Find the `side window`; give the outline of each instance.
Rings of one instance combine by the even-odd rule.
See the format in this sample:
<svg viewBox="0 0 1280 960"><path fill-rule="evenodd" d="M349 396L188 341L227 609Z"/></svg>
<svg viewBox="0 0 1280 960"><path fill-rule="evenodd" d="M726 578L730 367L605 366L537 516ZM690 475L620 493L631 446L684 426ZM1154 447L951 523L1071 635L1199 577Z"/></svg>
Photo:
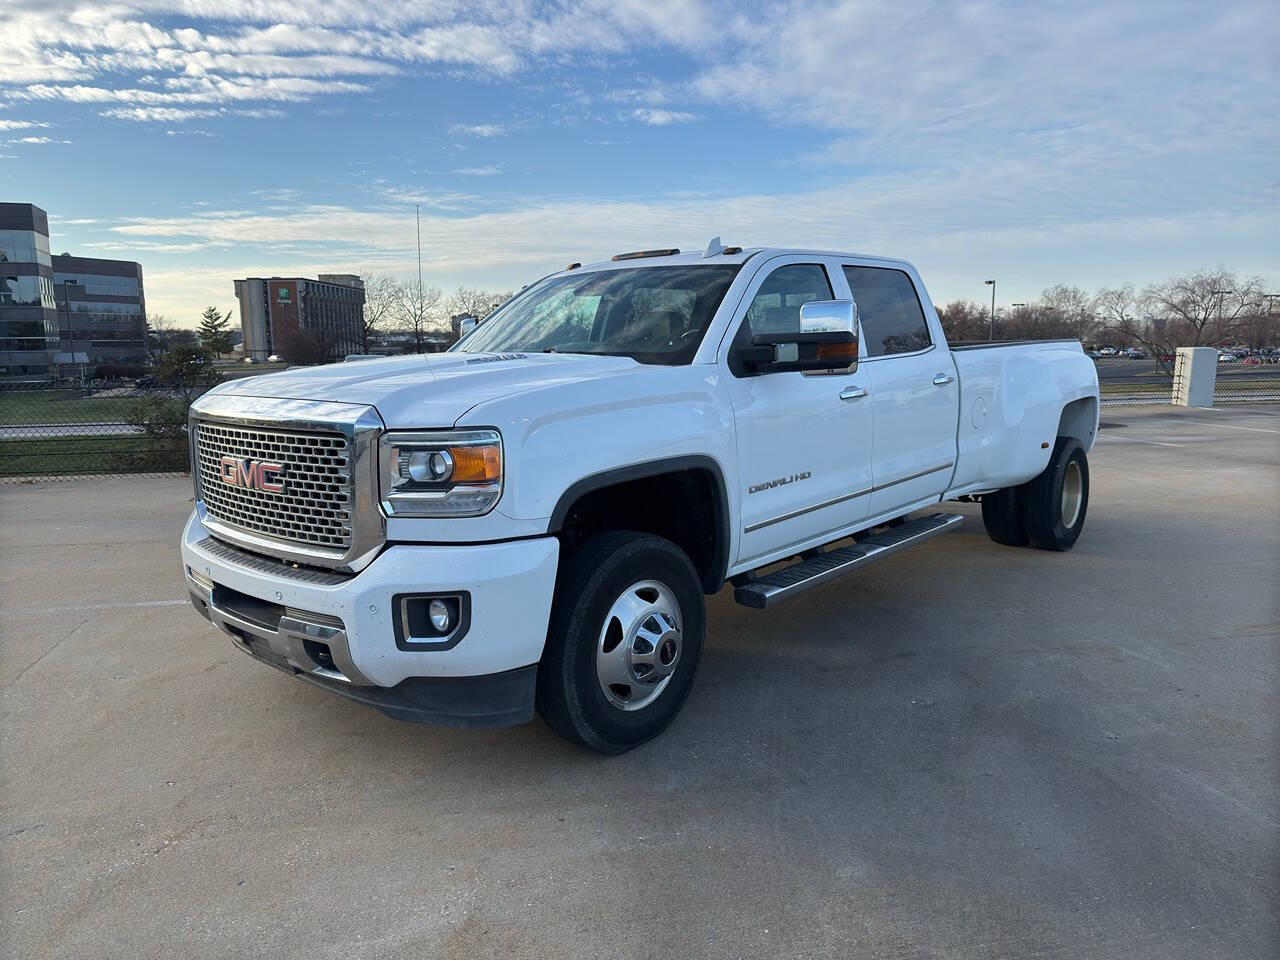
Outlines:
<svg viewBox="0 0 1280 960"><path fill-rule="evenodd" d="M908 275L900 270L846 265L843 269L858 309L866 358L924 350L932 343L918 296Z"/></svg>
<svg viewBox="0 0 1280 960"><path fill-rule="evenodd" d="M747 345L754 334L798 331L800 308L806 302L833 299L833 293L825 270L820 264L791 264L776 268L762 283L750 304L744 321L739 329L735 343Z"/></svg>

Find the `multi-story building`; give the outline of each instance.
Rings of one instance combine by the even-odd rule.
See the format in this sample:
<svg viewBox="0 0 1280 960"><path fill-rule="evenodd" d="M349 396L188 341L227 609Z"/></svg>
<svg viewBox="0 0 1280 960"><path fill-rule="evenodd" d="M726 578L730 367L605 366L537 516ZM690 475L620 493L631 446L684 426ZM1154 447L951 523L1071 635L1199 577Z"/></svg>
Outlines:
<svg viewBox="0 0 1280 960"><path fill-rule="evenodd" d="M263 361L274 355L289 356L309 352L300 342L306 341L307 346L321 345L331 359L361 351L365 290L360 276L344 274L320 274L318 278L250 278L234 281L235 292L240 304L244 357Z"/></svg>
<svg viewBox="0 0 1280 960"><path fill-rule="evenodd" d="M55 359L64 363L103 365L131 365L144 363L147 357L145 298L141 265L135 262L81 257L65 254L52 257L54 289L59 329L59 344Z"/></svg>
<svg viewBox="0 0 1280 960"><path fill-rule="evenodd" d="M58 321L55 300L47 214L43 209L27 203L0 203L0 375L43 375L47 373L58 342Z"/></svg>

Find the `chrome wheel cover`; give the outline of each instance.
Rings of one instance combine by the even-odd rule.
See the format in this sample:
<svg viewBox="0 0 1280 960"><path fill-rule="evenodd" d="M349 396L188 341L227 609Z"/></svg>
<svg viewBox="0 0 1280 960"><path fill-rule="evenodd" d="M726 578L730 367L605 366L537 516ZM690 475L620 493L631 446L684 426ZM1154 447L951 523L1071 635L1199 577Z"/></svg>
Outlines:
<svg viewBox="0 0 1280 960"><path fill-rule="evenodd" d="M682 618L679 604L670 588L658 581L646 580L631 585L616 598L605 617L597 643L596 664L597 680L604 695L612 706L625 711L640 710L656 700L668 684L680 660L682 649Z"/></svg>
<svg viewBox="0 0 1280 960"><path fill-rule="evenodd" d="M1079 517L1083 503L1084 489L1083 476L1080 466L1075 460L1068 462L1063 477L1061 501L1061 516L1064 529L1069 529L1073 528Z"/></svg>

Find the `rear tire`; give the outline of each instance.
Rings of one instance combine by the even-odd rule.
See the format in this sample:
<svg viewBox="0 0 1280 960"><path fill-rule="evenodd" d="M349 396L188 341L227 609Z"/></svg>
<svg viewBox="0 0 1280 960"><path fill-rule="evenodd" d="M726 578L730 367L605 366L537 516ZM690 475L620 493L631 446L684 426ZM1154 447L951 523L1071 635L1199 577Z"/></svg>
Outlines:
<svg viewBox="0 0 1280 960"><path fill-rule="evenodd" d="M1032 543L1043 549L1061 551L1070 550L1082 531L1087 510L1089 491L1089 474L1086 454L1079 441L1071 437L1059 437L1045 470L1027 484L1026 509L1026 529Z"/></svg>
<svg viewBox="0 0 1280 960"><path fill-rule="evenodd" d="M989 538L996 543L1011 546L1026 546L1030 539L1027 531L1025 517L1026 484L1002 489L982 496L982 518Z"/></svg>
<svg viewBox="0 0 1280 960"><path fill-rule="evenodd" d="M618 755L660 734L678 714L694 682L705 634L705 606L700 580L687 555L670 541L653 535L613 530L591 538L563 561L557 583L547 643L538 673L536 704L546 723L562 736L601 753Z"/></svg>

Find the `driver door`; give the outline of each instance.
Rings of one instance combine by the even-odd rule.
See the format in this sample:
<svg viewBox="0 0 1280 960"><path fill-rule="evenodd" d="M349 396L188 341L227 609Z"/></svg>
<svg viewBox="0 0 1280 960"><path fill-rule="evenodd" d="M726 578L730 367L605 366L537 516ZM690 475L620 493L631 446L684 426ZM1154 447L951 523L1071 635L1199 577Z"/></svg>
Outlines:
<svg viewBox="0 0 1280 960"><path fill-rule="evenodd" d="M734 346L749 344L752 334L799 330L800 306L807 301L834 299L832 277L840 265L814 256L785 256L766 261L748 287L721 348L737 435L742 529L737 563L760 559L849 526L867 516L871 489L872 409L866 377L857 372L818 373L782 372L753 374L733 361Z"/></svg>

